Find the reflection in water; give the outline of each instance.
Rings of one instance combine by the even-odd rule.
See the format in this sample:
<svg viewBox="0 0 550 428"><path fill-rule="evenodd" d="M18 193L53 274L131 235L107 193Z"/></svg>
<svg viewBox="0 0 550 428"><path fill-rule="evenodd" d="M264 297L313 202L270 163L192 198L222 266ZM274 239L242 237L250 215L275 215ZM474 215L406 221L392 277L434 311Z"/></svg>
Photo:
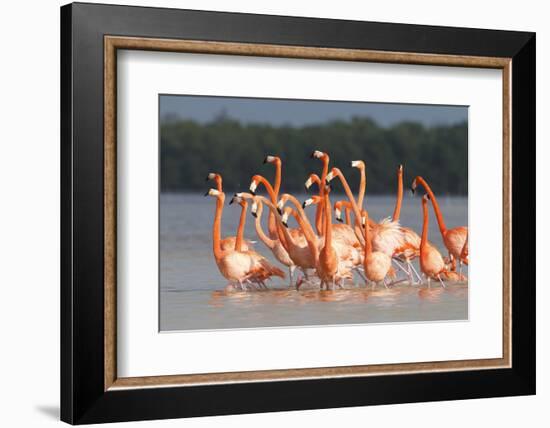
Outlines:
<svg viewBox="0 0 550 428"><path fill-rule="evenodd" d="M399 285L387 289L382 287L375 288L363 287L331 290L275 288L251 292L218 290L210 291L169 291L171 304L163 314L165 325L176 325L184 327L176 330L291 326L371 323L467 319L467 309L468 287L466 283L453 283L444 288L440 286L419 286ZM199 316L197 311L188 311L194 305L201 305L206 308Z"/></svg>
<svg viewBox="0 0 550 428"><path fill-rule="evenodd" d="M468 284L448 284L446 290L432 281L432 287L413 287L404 282L391 288L365 286L323 291L315 287L296 289L285 289L286 281L273 281L269 290L249 292L221 292L226 283L219 273L212 256L211 233L213 210L212 201L200 195L161 195L160 216L161 238L160 249L160 327L162 331L209 329L355 324L420 321L463 320L468 319ZM467 225L467 200L463 198L441 198L440 203L448 226ZM420 201L416 198L405 198L401 216L402 224L418 231L421 226L421 214ZM395 197L370 196L370 212L375 219L380 219L392 213ZM222 236L234 235L240 210L226 205L224 210ZM441 251L443 247L436 221L430 221L430 239ZM257 240L252 221L247 221L245 236ZM259 241L255 249L275 263L271 254ZM296 195L302 200L306 195ZM315 214L313 209L308 215Z"/></svg>

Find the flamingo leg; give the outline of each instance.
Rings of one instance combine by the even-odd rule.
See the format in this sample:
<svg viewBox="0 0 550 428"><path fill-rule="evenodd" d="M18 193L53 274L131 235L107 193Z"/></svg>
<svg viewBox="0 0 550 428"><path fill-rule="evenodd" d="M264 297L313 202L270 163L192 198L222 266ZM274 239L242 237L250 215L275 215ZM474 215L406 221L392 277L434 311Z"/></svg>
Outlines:
<svg viewBox="0 0 550 428"><path fill-rule="evenodd" d="M412 270L418 279L419 282L417 283L421 284L422 283L422 279L420 275L419 274L416 269L415 269L413 264L409 262L409 264Z"/></svg>
<svg viewBox="0 0 550 428"><path fill-rule="evenodd" d="M294 273L296 266L294 265L290 265L289 268L289 287L292 287L293 285L293 279Z"/></svg>
<svg viewBox="0 0 550 428"><path fill-rule="evenodd" d="M384 285L387 290L389 288L387 282L386 277L384 277L383 282Z"/></svg>
<svg viewBox="0 0 550 428"><path fill-rule="evenodd" d="M441 280L441 276L438 274L438 279L441 284L443 288L446 288L446 286L442 279Z"/></svg>
<svg viewBox="0 0 550 428"><path fill-rule="evenodd" d="M400 261L394 258L391 260L394 261L397 266L410 278L411 278L411 274L402 266Z"/></svg>

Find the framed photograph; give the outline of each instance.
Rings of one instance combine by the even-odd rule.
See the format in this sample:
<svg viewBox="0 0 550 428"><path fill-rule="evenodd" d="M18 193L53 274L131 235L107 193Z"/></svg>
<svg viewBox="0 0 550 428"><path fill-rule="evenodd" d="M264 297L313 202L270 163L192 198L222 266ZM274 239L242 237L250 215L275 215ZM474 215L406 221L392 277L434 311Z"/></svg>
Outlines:
<svg viewBox="0 0 550 428"><path fill-rule="evenodd" d="M75 3L61 7L61 190L62 194L61 371L61 420L75 424L535 394L535 35L531 33Z"/></svg>

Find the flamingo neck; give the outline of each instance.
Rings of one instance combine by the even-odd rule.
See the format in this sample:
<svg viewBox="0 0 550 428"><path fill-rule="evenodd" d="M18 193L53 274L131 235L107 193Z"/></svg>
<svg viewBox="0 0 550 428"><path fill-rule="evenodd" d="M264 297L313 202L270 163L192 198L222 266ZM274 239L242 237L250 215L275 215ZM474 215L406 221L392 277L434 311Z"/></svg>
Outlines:
<svg viewBox="0 0 550 428"><path fill-rule="evenodd" d="M365 217L366 215L364 229L365 250L365 261L367 257L367 256L372 254L372 244L369 238L369 217L368 212L365 212Z"/></svg>
<svg viewBox="0 0 550 428"><path fill-rule="evenodd" d="M218 191L221 192L223 191L223 182L222 177L218 175L215 180L216 186Z"/></svg>
<svg viewBox="0 0 550 428"><path fill-rule="evenodd" d="M225 197L222 192L217 198L215 216L213 226L213 252L216 259L219 260L222 256L223 252L221 248L221 221L224 203Z"/></svg>
<svg viewBox="0 0 550 428"><path fill-rule="evenodd" d="M267 236L263 230L261 223L261 218L263 210L263 205L261 202L258 207L258 209L255 220L255 229L257 234L260 239L268 248L272 249L275 245L275 240L273 240Z"/></svg>
<svg viewBox="0 0 550 428"><path fill-rule="evenodd" d="M365 168L363 167L361 168L360 169L360 184L358 197L357 204L360 209L362 209L363 205L364 197L366 189L366 175Z"/></svg>
<svg viewBox="0 0 550 428"><path fill-rule="evenodd" d="M351 225L351 205L350 203L346 201L348 203L344 204L345 214L345 220L347 225Z"/></svg>
<svg viewBox="0 0 550 428"><path fill-rule="evenodd" d="M304 227L304 235L307 230L307 233L313 236L315 235L315 234L307 216L300 203L297 198L290 194L285 194L285 196L288 200L292 202L295 207L297 212L303 221Z"/></svg>
<svg viewBox="0 0 550 428"><path fill-rule="evenodd" d="M330 203L329 194L325 191L324 199L324 203L323 203L325 215L325 247L331 248L332 244L332 224L331 207Z"/></svg>
<svg viewBox="0 0 550 428"><path fill-rule="evenodd" d="M403 194L403 178L401 169L398 173L398 181L397 194L396 203L392 218L392 221L398 221L400 217L400 213L402 204Z"/></svg>
<svg viewBox="0 0 550 428"><path fill-rule="evenodd" d="M435 213L439 228L442 235L445 235L447 230L440 208L436 198L432 190L426 181L421 177L417 177L416 180L420 182L423 186L430 197Z"/></svg>
<svg viewBox="0 0 550 428"><path fill-rule="evenodd" d="M265 177L261 176L257 176L260 183L264 185L271 201L274 205L277 201L277 197L273 188L269 182ZM271 212L268 219L268 229L270 237L274 239L278 236L277 232L277 228L275 218Z"/></svg>
<svg viewBox="0 0 550 428"><path fill-rule="evenodd" d="M247 204L245 200L242 205L238 229L237 232L235 244L235 250L240 252L242 247L244 232L244 230L246 222L246 218Z"/></svg>
<svg viewBox="0 0 550 428"><path fill-rule="evenodd" d="M309 223L305 217L301 214L295 210L292 210L292 214L296 220L298 224L300 229L304 235L310 251L314 258L316 263L318 259L318 252L317 239L313 232Z"/></svg>
<svg viewBox="0 0 550 428"><path fill-rule="evenodd" d="M276 220L277 226L277 230L278 230L281 242L286 250L290 246L296 246L296 244L292 238L286 227L282 225L282 220L274 205L267 199L262 197L263 202L274 216Z"/></svg>
<svg viewBox="0 0 550 428"><path fill-rule="evenodd" d="M427 201L423 200L422 202L423 214L423 223L421 240L420 249L422 253L427 243L428 237L429 214L428 212Z"/></svg>
<svg viewBox="0 0 550 428"><path fill-rule="evenodd" d="M281 184L282 168L282 164L280 160L276 160L276 166L274 182L274 189L275 199L277 199L280 191Z"/></svg>
<svg viewBox="0 0 550 428"><path fill-rule="evenodd" d="M347 181L340 170L338 169L337 168L335 172L338 177L351 204L355 217L356 222L360 222L361 216L359 209L350 188L347 182Z"/></svg>

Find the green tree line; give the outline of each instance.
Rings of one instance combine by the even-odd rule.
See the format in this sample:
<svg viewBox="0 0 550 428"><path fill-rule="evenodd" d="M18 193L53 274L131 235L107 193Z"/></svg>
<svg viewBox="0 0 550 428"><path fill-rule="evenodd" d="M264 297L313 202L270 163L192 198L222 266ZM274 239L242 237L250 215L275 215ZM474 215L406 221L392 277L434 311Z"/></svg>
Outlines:
<svg viewBox="0 0 550 428"><path fill-rule="evenodd" d="M272 126L268 124L245 124L224 116L204 125L194 121L171 118L161 121L160 140L161 191L166 192L191 191L202 191L211 185L205 183L205 176L210 172L222 173L226 193L247 189L252 175L261 174L272 180L274 166L261 164L266 155L278 155L283 161L283 191L303 191L305 181L310 172L320 173L322 163L309 157L313 149L327 152L331 158L331 165L341 168L352 186L357 186L359 173L349 165L351 160L364 160L367 168L367 190L369 194L393 194L396 187L396 169L400 163L404 166L405 187L417 174L427 179L437 194L467 195L468 189L468 135L466 122L453 125L427 127L417 122L403 122L390 127L382 127L369 118L354 118L348 121L337 121L300 127L282 126Z"/></svg>

